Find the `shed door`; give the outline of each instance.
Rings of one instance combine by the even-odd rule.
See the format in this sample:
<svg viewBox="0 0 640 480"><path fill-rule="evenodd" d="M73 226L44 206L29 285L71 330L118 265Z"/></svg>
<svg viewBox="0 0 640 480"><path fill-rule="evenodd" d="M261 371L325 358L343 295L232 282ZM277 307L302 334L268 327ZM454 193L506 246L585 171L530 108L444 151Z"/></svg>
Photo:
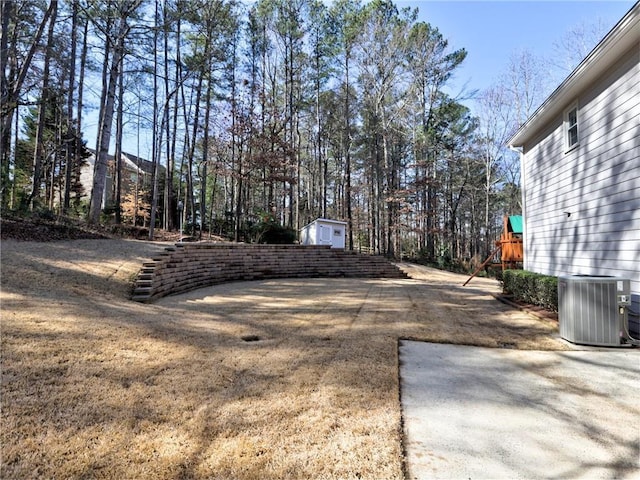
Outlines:
<svg viewBox="0 0 640 480"><path fill-rule="evenodd" d="M319 225L319 244L324 245L331 245L332 243L332 228L329 226L323 225Z"/></svg>

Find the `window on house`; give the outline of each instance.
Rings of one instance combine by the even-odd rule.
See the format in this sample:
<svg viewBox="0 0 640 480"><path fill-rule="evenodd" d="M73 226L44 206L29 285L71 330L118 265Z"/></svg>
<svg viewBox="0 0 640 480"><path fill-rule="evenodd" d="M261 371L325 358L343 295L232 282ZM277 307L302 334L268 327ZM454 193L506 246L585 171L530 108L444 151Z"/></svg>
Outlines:
<svg viewBox="0 0 640 480"><path fill-rule="evenodd" d="M566 143L566 147L568 151L578 145L578 109L577 105L572 105L565 113L565 121Z"/></svg>

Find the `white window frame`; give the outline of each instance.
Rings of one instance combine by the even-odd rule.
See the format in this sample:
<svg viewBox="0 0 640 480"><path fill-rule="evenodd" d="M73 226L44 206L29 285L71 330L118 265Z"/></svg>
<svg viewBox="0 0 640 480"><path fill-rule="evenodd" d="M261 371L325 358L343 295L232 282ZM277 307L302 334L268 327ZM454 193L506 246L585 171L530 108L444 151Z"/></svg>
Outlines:
<svg viewBox="0 0 640 480"><path fill-rule="evenodd" d="M565 153L568 153L580 145L580 112L577 101L569 106L564 112L563 117L563 133L565 148ZM571 143L572 136L570 132L575 128L575 135L576 139L574 143ZM570 116L573 111L575 111L575 123L570 122Z"/></svg>

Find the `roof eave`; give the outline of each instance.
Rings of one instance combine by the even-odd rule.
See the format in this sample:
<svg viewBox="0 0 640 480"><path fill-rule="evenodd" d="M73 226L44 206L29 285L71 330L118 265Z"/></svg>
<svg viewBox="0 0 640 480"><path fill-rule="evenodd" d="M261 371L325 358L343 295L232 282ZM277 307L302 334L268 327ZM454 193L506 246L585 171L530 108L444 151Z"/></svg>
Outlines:
<svg viewBox="0 0 640 480"><path fill-rule="evenodd" d="M559 113L577 96L579 92L609 68L615 60L640 40L640 0L627 13L612 29L604 38L557 88L508 141L508 145L513 148L522 147L542 126Z"/></svg>

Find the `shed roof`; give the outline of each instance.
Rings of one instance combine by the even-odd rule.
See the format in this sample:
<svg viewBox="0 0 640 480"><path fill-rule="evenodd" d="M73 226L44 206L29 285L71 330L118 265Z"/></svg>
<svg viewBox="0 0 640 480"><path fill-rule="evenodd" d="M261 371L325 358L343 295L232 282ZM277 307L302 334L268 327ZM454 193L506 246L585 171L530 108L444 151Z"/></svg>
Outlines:
<svg viewBox="0 0 640 480"><path fill-rule="evenodd" d="M521 147L529 140L552 118L556 116L584 89L592 82L598 78L630 48L640 41L640 1L638 1L574 70L556 89L520 128L508 142L510 147Z"/></svg>
<svg viewBox="0 0 640 480"><path fill-rule="evenodd" d="M328 219L322 218L318 218L301 228L303 229L317 222L324 223L338 224L343 225L347 225L347 222L343 221Z"/></svg>

